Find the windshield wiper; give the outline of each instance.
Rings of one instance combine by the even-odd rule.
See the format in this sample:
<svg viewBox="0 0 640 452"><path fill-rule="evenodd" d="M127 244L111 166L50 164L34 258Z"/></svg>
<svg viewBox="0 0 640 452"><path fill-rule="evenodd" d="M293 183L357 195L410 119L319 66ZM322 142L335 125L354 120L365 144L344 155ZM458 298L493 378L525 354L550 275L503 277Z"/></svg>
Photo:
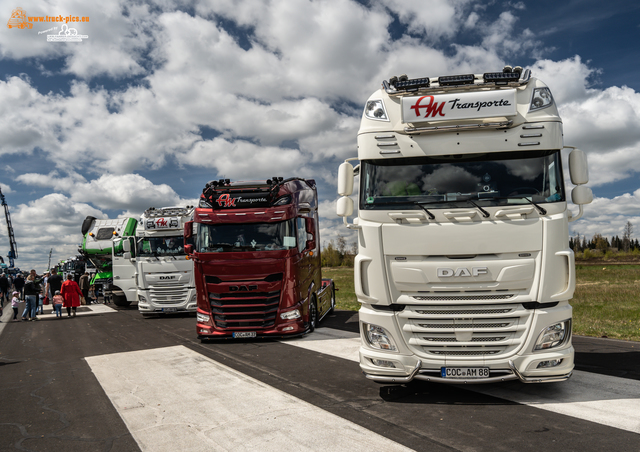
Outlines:
<svg viewBox="0 0 640 452"><path fill-rule="evenodd" d="M488 199L504 200L517 199L522 199L528 202L532 205L538 210L541 215L546 215L548 211L530 199L526 197L522 196L523 197L495 197L485 198Z"/></svg>
<svg viewBox="0 0 640 452"><path fill-rule="evenodd" d="M432 204L449 203L466 202L471 204L479 210L482 214L484 218L490 217L490 214L484 209L469 198L460 198L462 199L450 200L442 200L438 201L420 202L416 201L415 204L418 205L430 215L430 219L434 219L433 215L421 204Z"/></svg>
<svg viewBox="0 0 640 452"><path fill-rule="evenodd" d="M413 204L420 206L419 207L426 212L429 217L430 220L434 220L435 218L435 217L427 208L422 205L423 203L417 201Z"/></svg>
<svg viewBox="0 0 640 452"><path fill-rule="evenodd" d="M470 199L464 199L464 201L466 201L470 203L478 209L482 214L484 218L486 218L490 217L490 214L484 209L478 205L473 201Z"/></svg>

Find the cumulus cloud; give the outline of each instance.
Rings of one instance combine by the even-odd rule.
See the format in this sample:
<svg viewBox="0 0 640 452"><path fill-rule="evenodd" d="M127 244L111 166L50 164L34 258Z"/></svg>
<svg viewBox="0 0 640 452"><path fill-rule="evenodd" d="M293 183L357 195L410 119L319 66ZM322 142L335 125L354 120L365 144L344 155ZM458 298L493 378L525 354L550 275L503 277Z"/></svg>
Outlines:
<svg viewBox="0 0 640 452"><path fill-rule="evenodd" d="M334 215L336 169L343 159L357 155L356 139L363 103L385 78L405 73L412 77L490 71L517 57L538 57L530 69L550 86L564 121L565 143L586 150L592 168L590 187L636 177L640 169L639 94L629 87L597 88L599 69L579 56L557 62L543 57L548 51L534 32L519 25L527 7L523 1L503 2L501 13L490 15L486 3L469 0L379 0L360 2L351 0L258 2L247 0L126 2L117 0L95 4L73 0L27 0L20 5L31 15L74 14L91 18L77 30L90 36L84 43L47 43L40 24L32 30L6 30L0 34L0 56L4 61L21 62L40 69L39 77L64 77L71 82L62 89L45 92L36 78L8 72L0 82L0 151L3 191L21 197L19 213L53 200L63 209L94 209L100 212L138 213L150 206L195 202L175 190L179 186L198 196L201 181L223 177L248 180L280 175L309 177L319 181L323 239L351 234ZM599 197L573 228L603 227L606 218L589 216L607 200ZM636 193L608 201L634 219ZM30 218L25 214L14 222L39 241L37 229L21 224ZM44 168L31 169L22 162L36 156ZM606 216L616 218L617 213L607 210ZM74 222L83 215L69 214Z"/></svg>
<svg viewBox="0 0 640 452"><path fill-rule="evenodd" d="M16 242L18 246L18 258L15 265L22 268L38 267L38 271L43 271L47 264L49 251L53 248L52 255L53 263L77 254L81 239L80 228L83 220L89 215L98 218L106 218L105 214L88 204L75 202L62 194L53 193L25 204L20 204L11 213L12 223L14 227ZM0 248L5 249L4 237L0 238Z"/></svg>

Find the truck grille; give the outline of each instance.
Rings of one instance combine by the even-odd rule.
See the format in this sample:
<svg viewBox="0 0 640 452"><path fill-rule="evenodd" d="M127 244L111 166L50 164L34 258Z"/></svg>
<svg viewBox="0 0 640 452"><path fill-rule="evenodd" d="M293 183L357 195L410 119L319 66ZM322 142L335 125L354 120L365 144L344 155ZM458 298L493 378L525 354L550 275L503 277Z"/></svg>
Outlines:
<svg viewBox="0 0 640 452"><path fill-rule="evenodd" d="M526 309L520 304L504 304L506 305L458 306L413 306L407 305L404 310L397 314L404 338L409 347L418 355L426 358L448 356L458 359L474 359L479 356L496 357L504 357L516 353L524 344L527 327L532 318L532 311Z"/></svg>
<svg viewBox="0 0 640 452"><path fill-rule="evenodd" d="M252 329L269 328L274 326L279 305L280 299L280 290L269 292L238 292L219 294L209 292L209 298L214 321L217 328L248 328Z"/></svg>
<svg viewBox="0 0 640 452"><path fill-rule="evenodd" d="M188 297L189 288L186 286L178 284L168 284L164 285L154 285L149 287L150 302L161 305L170 305L183 304L188 301L187 297Z"/></svg>

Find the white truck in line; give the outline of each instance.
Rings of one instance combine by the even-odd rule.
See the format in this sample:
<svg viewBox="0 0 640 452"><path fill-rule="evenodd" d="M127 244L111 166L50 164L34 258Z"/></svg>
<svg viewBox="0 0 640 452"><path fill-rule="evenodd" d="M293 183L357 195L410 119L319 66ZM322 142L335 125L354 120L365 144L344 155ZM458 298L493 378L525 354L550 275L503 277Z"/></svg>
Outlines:
<svg viewBox="0 0 640 452"><path fill-rule="evenodd" d="M128 217L115 219L97 219L89 215L83 222L82 226L83 242L79 250L83 257L95 266L95 275L91 278L90 283L96 286L97 293L101 295L105 301L113 301L115 305L126 307L136 299L137 291L135 281L135 268L131 262L130 256L125 255L123 244L129 241L128 237L134 235L137 223L135 218ZM62 267L65 272L69 264L65 262Z"/></svg>
<svg viewBox="0 0 640 452"><path fill-rule="evenodd" d="M138 310L145 316L156 314L183 312L196 312L197 305L193 271L193 263L188 257L184 248L184 223L193 220L194 207L179 207L149 208L143 213L138 222L135 234L135 246L125 243L124 248L128 253L132 264L135 268L136 295Z"/></svg>
<svg viewBox="0 0 640 452"><path fill-rule="evenodd" d="M563 127L550 89L527 70L507 66L500 72L409 79L406 75L389 79L366 102L357 139L358 158L348 159L339 167L337 213L348 227L357 230L359 247L354 273L361 332L360 365L366 377L379 383L402 384L414 379L455 384L485 383L518 380L529 383L565 381L574 369L574 351L571 341L572 308L569 303L575 288L574 255L568 244L568 223L582 217L583 205L592 201L585 153L574 148L568 156L573 203L579 205L579 215L572 214L567 206L562 163ZM353 192L354 176L359 176L358 212L353 224L346 220L354 212ZM355 169L349 161L360 160Z"/></svg>

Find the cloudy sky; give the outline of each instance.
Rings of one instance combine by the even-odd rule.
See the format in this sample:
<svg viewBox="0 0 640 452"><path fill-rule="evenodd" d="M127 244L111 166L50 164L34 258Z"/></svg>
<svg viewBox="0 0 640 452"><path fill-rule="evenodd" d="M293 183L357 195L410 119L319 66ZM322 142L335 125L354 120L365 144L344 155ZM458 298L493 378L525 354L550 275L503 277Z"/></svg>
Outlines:
<svg viewBox="0 0 640 452"><path fill-rule="evenodd" d="M315 178L320 186L322 243L348 233L335 216L337 166L346 158L356 156L356 135L364 101L389 76L407 73L411 78L499 70L506 64L525 66L550 86L564 122L565 143L587 151L594 202L586 207L584 218L571 224L571 234L621 235L627 220L634 224L636 238L640 232L640 3L632 1L567 0L563 1L411 0L263 0L158 1L0 0L0 18L8 24L13 10L20 6L28 16L89 18L88 22L69 23L83 37L80 42L47 41L62 30L62 22L34 23L32 30L0 27L0 185L8 203L18 246L17 267L44 271L52 248L52 263L75 254L81 240L80 225L87 215L104 218L138 214L148 207L195 203L206 181L223 177L238 180L262 179L274 176ZM4 216L0 221L0 252L4 257L9 250Z"/></svg>

